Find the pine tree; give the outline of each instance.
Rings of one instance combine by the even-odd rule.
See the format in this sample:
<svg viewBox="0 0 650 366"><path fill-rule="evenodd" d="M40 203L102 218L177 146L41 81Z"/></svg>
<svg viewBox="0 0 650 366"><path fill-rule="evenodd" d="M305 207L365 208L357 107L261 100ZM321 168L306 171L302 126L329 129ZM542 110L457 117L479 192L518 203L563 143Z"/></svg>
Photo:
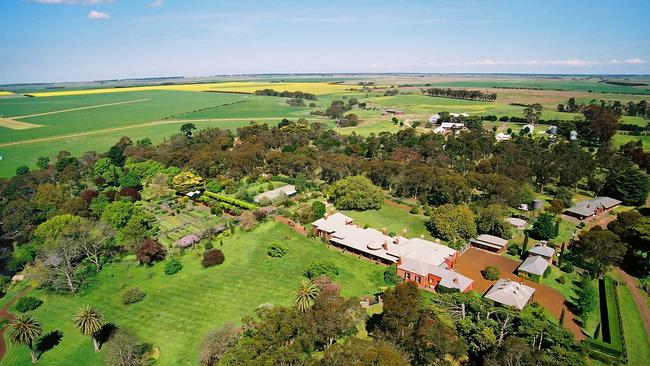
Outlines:
<svg viewBox="0 0 650 366"><path fill-rule="evenodd" d="M528 245L529 237L527 232L526 231L524 238L523 244L522 247L522 251L521 256L524 256L528 249Z"/></svg>

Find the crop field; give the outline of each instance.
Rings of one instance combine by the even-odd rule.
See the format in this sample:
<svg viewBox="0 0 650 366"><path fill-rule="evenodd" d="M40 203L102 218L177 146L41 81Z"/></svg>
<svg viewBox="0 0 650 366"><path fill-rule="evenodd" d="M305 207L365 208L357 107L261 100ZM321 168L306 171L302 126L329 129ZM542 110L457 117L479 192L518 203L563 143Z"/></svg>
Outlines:
<svg viewBox="0 0 650 366"><path fill-rule="evenodd" d="M182 123L193 122L198 128L213 127L235 129L254 121L276 124L282 118L297 119L302 117L323 123L329 127L335 127L335 121L324 117L309 115L313 110L324 110L335 100L346 102L351 98L367 103L367 109L356 108L349 112L359 115L359 126L338 128L339 133L365 135L399 131L415 121L421 122L420 131L430 115L442 111L468 113L472 115L523 116L523 107L510 104L538 101L544 105L542 119L574 120L579 114L559 112L555 110L556 105L575 95L579 102L587 102L592 99L637 100L646 99L643 95L608 93L629 92L642 88L604 84L596 78L545 78L429 77L400 89L402 94L384 97L384 88L362 93L352 79L340 78L350 84L333 83L336 79L283 79L261 78L248 81L235 81L134 86L121 85L111 88L95 83L78 90L52 89L37 86L32 98L16 95L0 98L0 176L10 177L21 164L33 167L38 156L54 157L62 149L78 155L87 151L105 151L123 136L129 136L133 141L147 137L157 144L177 132ZM475 88L496 86L542 88L546 90L516 89L489 89L499 94L497 101L493 103L424 96L419 89L425 85ZM287 98L247 95L262 88L318 93L317 101L304 101L308 104L314 103L316 107L291 107L286 102ZM641 139L650 150L650 139L646 136L639 137L619 134L612 141L616 147L630 140ZM415 80L395 77L377 77L374 85L394 85ZM388 108L400 109L406 113L397 119L405 124L393 124L390 116L382 116L382 110ZM645 127L649 123L646 118L623 116L621 122ZM520 127L506 123L498 125L500 130ZM587 93L599 85L606 93ZM21 91L30 90L26 85Z"/></svg>
<svg viewBox="0 0 650 366"><path fill-rule="evenodd" d="M111 88L84 89L78 90L67 90L51 91L31 93L29 95L36 97L50 97L95 94L120 93L126 92L159 90L168 91L205 92L214 92L218 91L236 93L253 93L257 90L264 89L273 89L277 91L300 91L315 94L322 94L342 91L350 87L349 85L333 84L318 82L308 82L304 83L290 82L225 82L221 83L206 83L184 84L142 86Z"/></svg>
<svg viewBox="0 0 650 366"><path fill-rule="evenodd" d="M134 257L128 257L118 263L110 264L101 271L93 287L74 297L33 290L31 294L44 300L44 305L33 312L34 317L43 323L44 331L62 330L63 336L62 343L42 355L38 365L102 365L101 354L93 353L91 340L75 330L70 319L78 307L90 303L103 313L106 321L134 330L145 341L161 349L157 366L196 364L200 342L206 333L229 322L239 322L243 316L252 314L259 305L267 303L289 305L302 278L303 270L316 258L333 262L339 267L340 274L335 280L342 285L342 294L347 297L373 294L383 283L382 274L384 267L329 248L319 241L301 236L283 224L272 222L263 224L250 233L240 232L224 238L222 247L217 240L214 244L224 252L226 260L222 265L207 269L201 267L197 249L179 258L184 268L174 276L163 274L163 262L150 267L137 265ZM9 349L2 361L5 366L24 365L29 364L29 355L26 347L17 347L9 342ZM127 306L121 304L120 291L136 285L147 295L142 302ZM281 258L271 258L266 254L268 245L279 241L288 248L288 254Z"/></svg>
<svg viewBox="0 0 650 366"><path fill-rule="evenodd" d="M473 80L432 82L432 86L439 87L445 87L490 88L523 88L553 90L572 91L600 93L639 94L650 94L650 86L631 86L608 84L600 81L600 78L565 78L523 78L517 79L513 78L505 80Z"/></svg>

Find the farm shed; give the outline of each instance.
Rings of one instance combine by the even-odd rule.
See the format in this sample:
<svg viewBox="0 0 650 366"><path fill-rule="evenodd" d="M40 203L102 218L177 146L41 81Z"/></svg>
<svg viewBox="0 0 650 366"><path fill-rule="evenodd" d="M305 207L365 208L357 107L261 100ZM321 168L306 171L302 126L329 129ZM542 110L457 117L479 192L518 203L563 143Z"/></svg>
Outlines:
<svg viewBox="0 0 650 366"><path fill-rule="evenodd" d="M504 251L508 244L508 240L498 237L491 235L485 234L481 234L475 238L470 240L470 244L475 247L486 250L491 252L500 253Z"/></svg>
<svg viewBox="0 0 650 366"><path fill-rule="evenodd" d="M536 255L532 255L527 257L524 261L518 268L518 274L525 276L531 280L536 282L540 282L544 273L549 266L548 260Z"/></svg>
<svg viewBox="0 0 650 366"><path fill-rule="evenodd" d="M503 305L516 307L521 310L532 301L535 289L519 282L505 279L499 279L487 292L484 297Z"/></svg>
<svg viewBox="0 0 650 366"><path fill-rule="evenodd" d="M596 197L594 199L580 202L566 210L565 214L575 217L581 220L591 217L595 217L612 209L622 203L621 201L608 197Z"/></svg>
<svg viewBox="0 0 650 366"><path fill-rule="evenodd" d="M271 200L271 201L277 198L283 194L287 196L293 195L297 193L296 187L293 185L284 185L284 186L259 194L254 197L254 202L258 203L265 198Z"/></svg>

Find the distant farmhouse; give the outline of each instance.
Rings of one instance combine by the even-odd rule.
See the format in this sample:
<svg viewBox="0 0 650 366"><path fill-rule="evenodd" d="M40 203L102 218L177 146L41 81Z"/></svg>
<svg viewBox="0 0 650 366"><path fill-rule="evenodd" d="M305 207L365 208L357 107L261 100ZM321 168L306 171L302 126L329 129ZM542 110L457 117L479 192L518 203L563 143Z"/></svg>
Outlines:
<svg viewBox="0 0 650 366"><path fill-rule="evenodd" d="M495 135L495 138L498 143L499 142L503 141L507 141L511 140L511 135L501 132L500 132Z"/></svg>
<svg viewBox="0 0 650 366"><path fill-rule="evenodd" d="M254 202L258 203L264 199L273 200L279 197L283 194L287 196L291 196L297 193L296 187L293 185L284 185L284 186L259 194L254 197Z"/></svg>
<svg viewBox="0 0 650 366"><path fill-rule="evenodd" d="M440 126L434 129L433 132L437 134L442 134L446 135L456 131L459 131L465 128L465 125L462 123L442 122Z"/></svg>
<svg viewBox="0 0 650 366"><path fill-rule="evenodd" d="M437 286L467 292L472 289L473 280L453 271L459 253L455 250L443 245L419 238L407 238L400 236L391 237L375 229L369 228L362 228L352 223L353 219L340 213L336 213L316 221L312 224L314 234L326 241L331 245L353 253L387 265L396 265L398 275L407 281L413 282L419 287L433 292Z"/></svg>
<svg viewBox="0 0 650 366"><path fill-rule="evenodd" d="M581 220L589 218L594 218L604 213L609 211L623 202L609 197L596 197L595 199L580 202L566 210L565 214L575 217Z"/></svg>
<svg viewBox="0 0 650 366"><path fill-rule="evenodd" d="M405 113L404 111L393 109L386 109L383 111L383 115L391 115L389 114L396 115L404 115Z"/></svg>

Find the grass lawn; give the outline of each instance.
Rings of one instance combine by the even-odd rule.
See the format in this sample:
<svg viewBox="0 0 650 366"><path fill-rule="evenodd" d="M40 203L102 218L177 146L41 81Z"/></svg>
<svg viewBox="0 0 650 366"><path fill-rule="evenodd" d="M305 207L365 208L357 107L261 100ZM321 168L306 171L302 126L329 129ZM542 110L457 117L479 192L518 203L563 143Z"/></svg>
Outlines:
<svg viewBox="0 0 650 366"><path fill-rule="evenodd" d="M226 259L223 265L207 269L201 267L198 251L190 251L180 258L184 268L173 277L163 274L163 264L157 264L150 268L138 266L132 257L105 267L97 277L96 286L77 296L52 295L39 291L32 291L31 295L44 299L44 304L34 312L34 317L43 323L44 331L61 330L64 334L61 344L42 356L39 365L102 365L101 356L94 353L89 339L80 335L72 326L71 319L79 305L91 304L103 312L105 319L122 327L131 327L145 341L160 347L160 358L156 365L196 365L198 347L203 337L208 331L229 322L239 322L242 317L251 314L262 303L290 304L305 267L314 260L330 260L338 266L341 275L335 280L341 284L343 296L356 296L375 293L383 283L382 274L384 267L329 248L317 240L301 236L283 224L271 222L262 224L250 233L239 232L224 239L223 249ZM145 300L128 306L121 305L120 296L121 289L138 285L146 294ZM27 348L10 346L7 358L3 360L3 365L25 365L29 363ZM279 241L288 247L289 252L284 258L274 259L266 255L267 245Z"/></svg>
<svg viewBox="0 0 650 366"><path fill-rule="evenodd" d="M650 365L650 349L648 343L648 334L646 334L640 315L629 290L626 285L619 285L618 289L624 333L628 354L628 365Z"/></svg>
<svg viewBox="0 0 650 366"><path fill-rule="evenodd" d="M574 282L578 281L579 277L576 272L568 273L563 272L557 266L553 266L550 275L546 278L542 278L541 283L550 287L558 291L563 295L566 300L570 302L574 301L577 297L576 291L577 287ZM556 280L561 277L565 278L564 279L564 284L560 283Z"/></svg>
<svg viewBox="0 0 650 366"><path fill-rule="evenodd" d="M419 237L422 235L427 239L433 239L431 235L426 229L425 222L429 219L423 215L414 215L402 209L390 205L384 204L380 210L354 211L340 211L344 214L354 219L356 224L362 227L367 224L370 227L379 230L386 228L388 232L392 232L399 235L403 235L403 230L406 229L406 237Z"/></svg>

